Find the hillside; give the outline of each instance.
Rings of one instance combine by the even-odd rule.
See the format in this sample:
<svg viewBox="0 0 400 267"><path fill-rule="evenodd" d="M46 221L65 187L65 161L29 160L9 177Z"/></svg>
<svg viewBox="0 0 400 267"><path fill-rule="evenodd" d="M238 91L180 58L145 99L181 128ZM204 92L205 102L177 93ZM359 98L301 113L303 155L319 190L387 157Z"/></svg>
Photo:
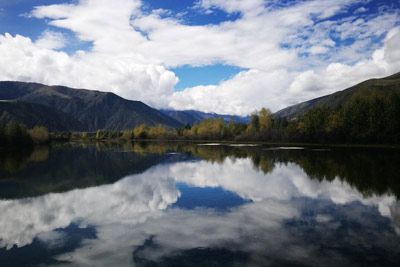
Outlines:
<svg viewBox="0 0 400 267"><path fill-rule="evenodd" d="M122 98L112 93L103 92L81 89L75 89L62 86L48 86L41 84L34 83L14 82L6 81L8 82L0 82L0 100L14 101L13 111L10 110L11 106L4 106L0 114L0 118L4 117L8 118L12 117L29 125L36 122L42 123L49 128L55 130L80 130L93 131L98 129L117 130L132 128L140 124L155 125L159 124L169 127L177 127L182 125L179 122L157 110L150 107L139 101L133 101ZM21 104L21 102L33 104L42 106L37 111L32 106ZM65 126L52 121L66 122ZM48 109L46 112L43 107ZM37 119L43 117L40 121Z"/></svg>
<svg viewBox="0 0 400 267"><path fill-rule="evenodd" d="M185 125L192 125L200 122L206 119L213 118L223 118L227 123L231 120L235 121L237 123L246 123L249 121L249 117L244 117L232 115L224 115L213 113L207 113L194 110L185 110L181 111L173 110L165 110L165 109L160 111L181 123Z"/></svg>
<svg viewBox="0 0 400 267"><path fill-rule="evenodd" d="M324 96L304 102L285 108L275 113L274 116L276 117L292 119L296 118L302 115L306 112L316 107L324 107L332 109L335 109L342 106L346 103L354 96L366 94L373 92L375 94L387 94L393 92L400 92L400 72L398 73L384 78L378 79L371 79L363 82L344 90L336 92L332 94Z"/></svg>
<svg viewBox="0 0 400 267"><path fill-rule="evenodd" d="M0 124L6 124L12 121L16 121L22 123L30 129L36 125L45 125L51 131L67 131L70 129L80 130L84 129L83 124L69 115L51 108L38 104L29 103L17 101L0 101Z"/></svg>

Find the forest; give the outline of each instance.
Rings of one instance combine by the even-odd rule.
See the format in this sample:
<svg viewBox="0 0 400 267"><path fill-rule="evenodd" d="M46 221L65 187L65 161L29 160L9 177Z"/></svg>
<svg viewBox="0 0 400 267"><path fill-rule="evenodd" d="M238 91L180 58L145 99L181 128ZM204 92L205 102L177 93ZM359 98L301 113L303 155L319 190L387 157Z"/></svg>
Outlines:
<svg viewBox="0 0 400 267"><path fill-rule="evenodd" d="M141 124L132 129L127 129L123 131L114 131L98 130L94 132L61 132L49 133L45 127L39 126L29 129L19 123L13 122L0 126L0 145L16 144L21 145L47 143L49 139L62 141L77 140L132 140L137 139L182 140L243 141L276 142L363 144L400 144L400 94L396 92L385 94L375 91L371 91L367 93L355 95L342 104L335 108L317 106L291 119L275 117L268 109L264 108L251 114L249 123L237 123L232 120L227 122L220 118L213 118L204 120L194 125L177 128Z"/></svg>

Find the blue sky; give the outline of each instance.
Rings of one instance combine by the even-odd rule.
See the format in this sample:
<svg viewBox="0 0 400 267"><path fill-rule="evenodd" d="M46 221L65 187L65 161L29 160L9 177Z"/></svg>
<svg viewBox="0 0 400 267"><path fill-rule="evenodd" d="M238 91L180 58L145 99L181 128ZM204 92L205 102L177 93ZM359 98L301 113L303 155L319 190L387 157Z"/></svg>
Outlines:
<svg viewBox="0 0 400 267"><path fill-rule="evenodd" d="M243 69L239 67L217 64L202 66L190 66L186 65L172 69L173 72L178 76L180 80L177 84L175 88L178 91L183 90L183 89L200 85L208 85L217 84L222 81L227 80L232 77Z"/></svg>
<svg viewBox="0 0 400 267"><path fill-rule="evenodd" d="M198 25L217 24L226 21L233 21L240 17L240 12L227 13L222 10L218 9L214 10L212 13L202 12L197 9L196 6L197 1L189 0L178 0L180 1L172 0L151 0L149 1L145 1L145 6L144 4L143 10L150 11L156 9L164 9L168 10L175 16L179 16L185 24L192 25Z"/></svg>
<svg viewBox="0 0 400 267"><path fill-rule="evenodd" d="M70 31L63 29L57 29L47 24L45 20L41 20L27 17L28 15L35 6L68 3L74 1L62 0L17 0L13 1L5 0L0 0L0 6L1 10L0 17L0 33L7 32L14 35L17 34L27 36L34 40L39 38L43 31L48 30L55 30L63 32L69 40L69 45L61 50L72 53L78 50L90 50L90 43L78 40ZM211 14L206 14L203 12L199 12L194 8L196 1L190 0L151 0L145 1L142 9L146 12L150 12L155 9L163 9L170 10L175 16L184 13L181 18L185 24L192 25L198 25L217 24L224 21L236 19L241 15L237 12L230 14L220 10L216 10ZM200 85L207 85L216 84L231 77L242 70L240 67L232 66L221 64L215 64L204 66L195 66L185 65L172 69L176 73L180 80L174 89L179 91L185 88Z"/></svg>
<svg viewBox="0 0 400 267"><path fill-rule="evenodd" d="M308 0L233 0L229 1L217 0L117 0L113 1L99 0L0 0L0 57L3 61L0 68L0 79L8 79L56 84L115 92L123 97L140 100L157 107L180 109L195 109L236 114L246 114L264 106L274 110L308 99L339 90L368 78L385 76L399 71L399 50L395 44L398 40L400 2L395 0Z"/></svg>

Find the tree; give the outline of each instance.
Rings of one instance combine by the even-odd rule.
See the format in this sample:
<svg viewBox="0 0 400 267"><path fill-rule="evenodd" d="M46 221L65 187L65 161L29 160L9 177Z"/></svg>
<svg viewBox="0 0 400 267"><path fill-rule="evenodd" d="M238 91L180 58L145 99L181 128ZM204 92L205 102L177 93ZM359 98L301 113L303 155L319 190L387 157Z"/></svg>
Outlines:
<svg viewBox="0 0 400 267"><path fill-rule="evenodd" d="M6 140L4 129L4 125L0 124L0 145L5 144L6 142L5 138Z"/></svg>
<svg viewBox="0 0 400 267"><path fill-rule="evenodd" d="M193 125L190 131L189 136L196 138L205 139L220 139L223 137L225 129L225 124L223 119L221 118L210 118L200 122L197 124ZM185 135L185 130L184 133Z"/></svg>
<svg viewBox="0 0 400 267"><path fill-rule="evenodd" d="M383 139L384 142L389 142L400 143L400 115L399 117L400 111L400 93L393 93L389 95L384 99L385 112L384 110L384 119L385 129Z"/></svg>
<svg viewBox="0 0 400 267"><path fill-rule="evenodd" d="M307 139L307 141L320 141L324 139L325 137L325 131L327 118L329 114L330 111L326 108L321 107L317 107L308 111L304 114L300 120L304 125L304 132L305 136Z"/></svg>
<svg viewBox="0 0 400 267"><path fill-rule="evenodd" d="M334 142L341 141L342 141L343 137L343 121L341 117L339 112L332 112L332 113L328 115L325 125L325 133L330 140Z"/></svg>
<svg viewBox="0 0 400 267"><path fill-rule="evenodd" d="M157 139L161 139L166 138L168 134L168 130L164 127L161 125L156 125L158 126L150 127L148 130L148 135L150 138Z"/></svg>
<svg viewBox="0 0 400 267"><path fill-rule="evenodd" d="M97 139L95 140L99 140L104 138L104 132L100 130L97 130L95 138Z"/></svg>
<svg viewBox="0 0 400 267"><path fill-rule="evenodd" d="M145 124L141 124L141 125L135 127L133 131L134 133L134 137L138 139L146 139L148 136L148 128Z"/></svg>
<svg viewBox="0 0 400 267"><path fill-rule="evenodd" d="M259 113L259 126L261 131L265 131L270 129L272 126L272 114L270 110L265 108L262 108Z"/></svg>
<svg viewBox="0 0 400 267"><path fill-rule="evenodd" d="M89 136L88 132L83 132L80 134L80 138L83 139L88 139L89 137Z"/></svg>
<svg viewBox="0 0 400 267"><path fill-rule="evenodd" d="M134 135L133 130L125 130L121 132L123 133L122 134L120 138L125 140L129 140L133 139Z"/></svg>
<svg viewBox="0 0 400 267"><path fill-rule="evenodd" d="M18 145L22 145L27 144L32 142L30 137L25 126L14 121L7 123L4 129L5 142L9 144Z"/></svg>
<svg viewBox="0 0 400 267"><path fill-rule="evenodd" d="M259 132L260 128L260 122L259 117L257 113L258 112L256 112L252 114L250 118L250 122L247 126L246 131L247 138L248 137L254 138L257 133Z"/></svg>
<svg viewBox="0 0 400 267"><path fill-rule="evenodd" d="M29 130L28 132L32 140L35 144L40 144L47 143L49 140L49 133L47 128L43 126L35 126L35 127Z"/></svg>

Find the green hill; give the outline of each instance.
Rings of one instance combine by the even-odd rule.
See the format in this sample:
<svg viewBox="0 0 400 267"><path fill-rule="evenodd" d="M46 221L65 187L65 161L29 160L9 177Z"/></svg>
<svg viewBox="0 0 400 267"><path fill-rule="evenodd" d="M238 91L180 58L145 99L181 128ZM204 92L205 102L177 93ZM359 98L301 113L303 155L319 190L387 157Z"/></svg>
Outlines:
<svg viewBox="0 0 400 267"><path fill-rule="evenodd" d="M384 95L396 92L400 92L400 72L398 73L384 78L378 79L371 79L363 82L344 90L336 92L335 93L317 98L291 106L283 109L275 113L274 116L277 117L291 119L297 118L304 114L308 111L312 109L317 107L321 107L333 109L336 109L345 104L353 98L357 96L371 94L383 96Z"/></svg>

